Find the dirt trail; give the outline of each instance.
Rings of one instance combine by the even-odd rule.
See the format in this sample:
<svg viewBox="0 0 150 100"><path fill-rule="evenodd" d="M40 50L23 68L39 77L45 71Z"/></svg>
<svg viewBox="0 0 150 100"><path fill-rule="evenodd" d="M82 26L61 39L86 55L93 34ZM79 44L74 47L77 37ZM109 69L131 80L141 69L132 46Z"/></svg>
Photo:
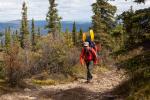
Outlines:
<svg viewBox="0 0 150 100"><path fill-rule="evenodd" d="M29 89L27 88L20 92L16 92L4 94L1 97L0 95L0 100L124 100L119 97L119 96L110 94L110 91L117 86L123 81L127 78L126 77L124 74L124 71L120 70L113 69L113 70L97 75L94 75L94 78L92 82L88 84L84 82L87 80L83 79L80 79L71 83L67 84L63 84L50 86L43 86L39 87L36 89Z"/></svg>

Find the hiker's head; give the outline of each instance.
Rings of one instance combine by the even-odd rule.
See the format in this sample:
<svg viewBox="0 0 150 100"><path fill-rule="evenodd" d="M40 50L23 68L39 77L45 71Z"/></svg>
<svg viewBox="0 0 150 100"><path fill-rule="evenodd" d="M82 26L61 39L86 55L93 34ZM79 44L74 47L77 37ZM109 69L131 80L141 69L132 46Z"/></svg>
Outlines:
<svg viewBox="0 0 150 100"><path fill-rule="evenodd" d="M89 48L89 42L84 42L84 46L85 48Z"/></svg>

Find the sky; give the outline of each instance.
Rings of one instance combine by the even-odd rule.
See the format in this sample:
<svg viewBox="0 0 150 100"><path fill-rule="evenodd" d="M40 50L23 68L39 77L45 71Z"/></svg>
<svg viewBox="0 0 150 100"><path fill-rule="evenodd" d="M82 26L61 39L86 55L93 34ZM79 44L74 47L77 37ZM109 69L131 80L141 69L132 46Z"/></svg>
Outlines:
<svg viewBox="0 0 150 100"><path fill-rule="evenodd" d="M46 19L46 15L48 11L49 4L48 0L4 0L0 0L0 22L6 22L8 21L21 19L21 13L22 5L23 1L25 1L27 2L28 10L28 19L32 19L33 18L36 20L44 20ZM92 10L91 4L95 2L97 0L56 0L58 7L57 7L59 15L64 19L61 20L66 21L91 21L91 16L93 15ZM150 0L146 0L148 1L144 4L141 4L133 3L134 0L126 0L128 1L122 0L117 0L109 2L112 3L110 4L117 6L117 14L121 14L124 11L128 10L132 4L134 10L137 9L146 8L150 7Z"/></svg>

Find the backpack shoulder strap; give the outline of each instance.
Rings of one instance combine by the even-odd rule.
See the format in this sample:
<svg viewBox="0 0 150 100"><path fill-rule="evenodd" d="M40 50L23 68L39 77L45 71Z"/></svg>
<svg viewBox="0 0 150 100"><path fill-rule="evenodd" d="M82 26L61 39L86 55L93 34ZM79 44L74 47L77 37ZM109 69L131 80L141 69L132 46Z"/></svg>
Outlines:
<svg viewBox="0 0 150 100"><path fill-rule="evenodd" d="M96 55L96 51L92 48L90 48L90 51L95 58Z"/></svg>

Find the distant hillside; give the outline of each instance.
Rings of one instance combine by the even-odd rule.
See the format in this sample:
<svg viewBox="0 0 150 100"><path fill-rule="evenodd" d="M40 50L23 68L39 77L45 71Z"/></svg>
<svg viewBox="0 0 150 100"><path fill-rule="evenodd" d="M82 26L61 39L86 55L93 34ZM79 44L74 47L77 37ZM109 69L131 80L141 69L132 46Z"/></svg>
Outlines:
<svg viewBox="0 0 150 100"><path fill-rule="evenodd" d="M0 30L1 32L5 30L5 28L10 26L12 30L14 30L18 29L19 31L20 27L20 20L14 20L16 21L11 21L3 23L0 22ZM86 31L84 32L88 31L88 29L91 25L91 23L89 22L76 22L77 31L79 31L81 27L83 30L84 31ZM46 34L47 32L46 28L45 30L46 21L42 20L40 21L35 21L35 26L38 27L36 28L41 27L41 32L42 34ZM62 30L64 33L67 27L69 30L70 31L72 31L72 26L73 22L71 21L62 21ZM31 21L29 21L30 27L31 29Z"/></svg>

